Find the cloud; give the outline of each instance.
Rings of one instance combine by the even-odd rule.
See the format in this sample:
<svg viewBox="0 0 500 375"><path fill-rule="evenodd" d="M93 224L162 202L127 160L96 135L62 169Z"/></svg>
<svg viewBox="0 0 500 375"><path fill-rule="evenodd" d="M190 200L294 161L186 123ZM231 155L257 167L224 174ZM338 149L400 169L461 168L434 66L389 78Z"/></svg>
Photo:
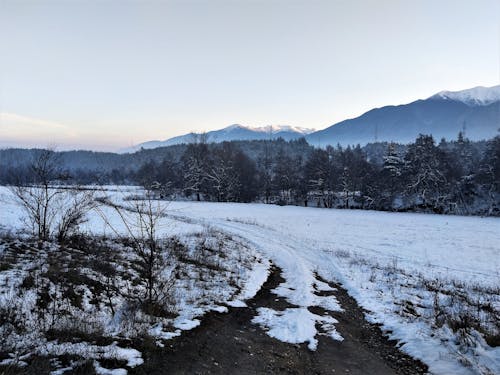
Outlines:
<svg viewBox="0 0 500 375"><path fill-rule="evenodd" d="M37 142L41 144L54 143L63 143L76 138L80 135L69 126L65 124L53 121L40 119L7 112L0 112L0 138L4 141L24 143L30 143Z"/></svg>
<svg viewBox="0 0 500 375"><path fill-rule="evenodd" d="M118 143L120 136L107 134L102 131L107 126L102 126L100 132L90 131L85 126L76 124L69 124L6 112L0 112L0 148L7 147L46 147L50 146L59 149L86 149L113 150L123 145ZM113 147L113 139L117 144Z"/></svg>
<svg viewBox="0 0 500 375"><path fill-rule="evenodd" d="M72 130L67 125L53 121L49 121L31 117L5 112L0 112L0 135L16 135L21 134L24 132L30 132L34 131L38 133L51 132L67 132Z"/></svg>

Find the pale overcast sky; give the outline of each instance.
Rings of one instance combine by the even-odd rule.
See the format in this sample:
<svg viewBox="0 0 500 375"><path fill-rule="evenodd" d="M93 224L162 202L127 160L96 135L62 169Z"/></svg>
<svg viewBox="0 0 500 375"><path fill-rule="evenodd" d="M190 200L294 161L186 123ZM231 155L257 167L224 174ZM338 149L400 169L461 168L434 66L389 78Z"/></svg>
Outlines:
<svg viewBox="0 0 500 375"><path fill-rule="evenodd" d="M259 126L283 124L321 129L347 118L355 117L374 107L404 103L429 96L444 89L457 90L478 86L492 86L500 83L500 0L329 1L208 1L86 1L0 0L0 147L57 145L62 149L75 147L112 150L153 139L164 139L191 131L211 130L237 123L250 126Z"/></svg>

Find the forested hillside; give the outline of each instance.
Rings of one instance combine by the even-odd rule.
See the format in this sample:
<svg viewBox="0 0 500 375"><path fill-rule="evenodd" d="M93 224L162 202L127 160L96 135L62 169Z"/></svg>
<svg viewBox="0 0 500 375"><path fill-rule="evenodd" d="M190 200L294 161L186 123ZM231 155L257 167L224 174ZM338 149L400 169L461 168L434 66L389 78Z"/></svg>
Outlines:
<svg viewBox="0 0 500 375"><path fill-rule="evenodd" d="M500 135L489 141L471 142L460 133L456 140L436 142L431 136L421 135L412 143L405 145L390 143L376 143L365 146L314 148L303 139L288 141L282 139L265 141L237 141L209 144L201 142L142 151L124 155L83 151L61 152L56 154L62 170L60 183L96 184L139 184L157 191L159 197L171 199L184 199L243 202L260 201L266 203L304 205L332 208L353 208L408 211L424 211L440 213L500 215ZM0 151L0 182L4 184L27 183L33 180L30 162L41 150L8 149Z"/></svg>

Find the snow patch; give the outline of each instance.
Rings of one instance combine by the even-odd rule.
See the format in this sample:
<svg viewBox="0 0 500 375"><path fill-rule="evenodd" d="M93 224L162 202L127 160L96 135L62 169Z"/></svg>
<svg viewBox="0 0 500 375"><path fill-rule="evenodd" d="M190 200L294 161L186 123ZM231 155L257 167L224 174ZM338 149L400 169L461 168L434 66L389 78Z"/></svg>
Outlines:
<svg viewBox="0 0 500 375"><path fill-rule="evenodd" d="M127 370L119 368L120 369L107 369L101 366L98 361L94 361L94 368L97 374L100 375L127 375Z"/></svg>
<svg viewBox="0 0 500 375"><path fill-rule="evenodd" d="M261 288L264 283L267 279L269 274L270 263L268 260L264 260L260 263L256 263L248 279L243 288L237 297L233 300L228 302L228 305L232 307L246 307L247 305L244 301L254 297Z"/></svg>
<svg viewBox="0 0 500 375"><path fill-rule="evenodd" d="M179 318L175 319L174 323L174 327L183 330L190 330L200 325L201 324L200 320L196 319L186 319L185 317L181 316Z"/></svg>
<svg viewBox="0 0 500 375"><path fill-rule="evenodd" d="M308 342L308 348L311 350L316 350L318 342L316 338L317 333L316 324L320 325L327 335L336 340L342 341L343 339L339 333L335 329L334 324L339 322L330 316L319 316L310 312L307 308L302 307L300 308L288 308L283 311L277 311L267 308L259 308L257 316L253 318L252 322L260 325L266 329L268 335L281 341L295 344Z"/></svg>

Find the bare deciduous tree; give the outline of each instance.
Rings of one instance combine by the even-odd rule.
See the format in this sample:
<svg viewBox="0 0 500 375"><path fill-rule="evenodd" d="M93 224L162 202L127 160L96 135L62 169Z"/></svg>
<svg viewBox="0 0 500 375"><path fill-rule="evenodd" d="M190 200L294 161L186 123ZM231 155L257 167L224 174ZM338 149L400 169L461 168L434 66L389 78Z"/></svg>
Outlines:
<svg viewBox="0 0 500 375"><path fill-rule="evenodd" d="M38 155L34 157L30 167L31 176L23 176L30 182L23 182L23 178L19 175L17 184L11 186L11 190L18 200L25 211L32 227L36 233L39 241L49 240L50 230L55 216L53 202L61 192L57 189L50 189L51 182L53 181L58 173L58 161L55 153L51 150L42 150Z"/></svg>
<svg viewBox="0 0 500 375"><path fill-rule="evenodd" d="M81 189L75 186L63 187L59 184L68 178L62 172L58 158L58 154L52 150L47 149L38 151L30 165L30 176L18 176L16 184L10 185L10 189L27 215L27 221L38 239L40 247L42 242L49 240L55 233L58 240L62 241L84 221L87 213L94 205L94 197L92 191Z"/></svg>
<svg viewBox="0 0 500 375"><path fill-rule="evenodd" d="M149 313L155 313L158 306L164 306L172 283L170 279L162 276L166 266L166 255L167 243L163 241L160 232L162 219L165 215L168 207L164 201L155 199L154 192L146 191L144 196L139 199L129 200L127 206L122 206L107 198L103 200L106 204L114 209L124 226L127 237L131 240L131 245L137 257L135 264L135 269L141 278L145 286L145 292L143 296L138 296L139 300ZM101 209L97 210L111 229L118 235L123 235L108 218Z"/></svg>

